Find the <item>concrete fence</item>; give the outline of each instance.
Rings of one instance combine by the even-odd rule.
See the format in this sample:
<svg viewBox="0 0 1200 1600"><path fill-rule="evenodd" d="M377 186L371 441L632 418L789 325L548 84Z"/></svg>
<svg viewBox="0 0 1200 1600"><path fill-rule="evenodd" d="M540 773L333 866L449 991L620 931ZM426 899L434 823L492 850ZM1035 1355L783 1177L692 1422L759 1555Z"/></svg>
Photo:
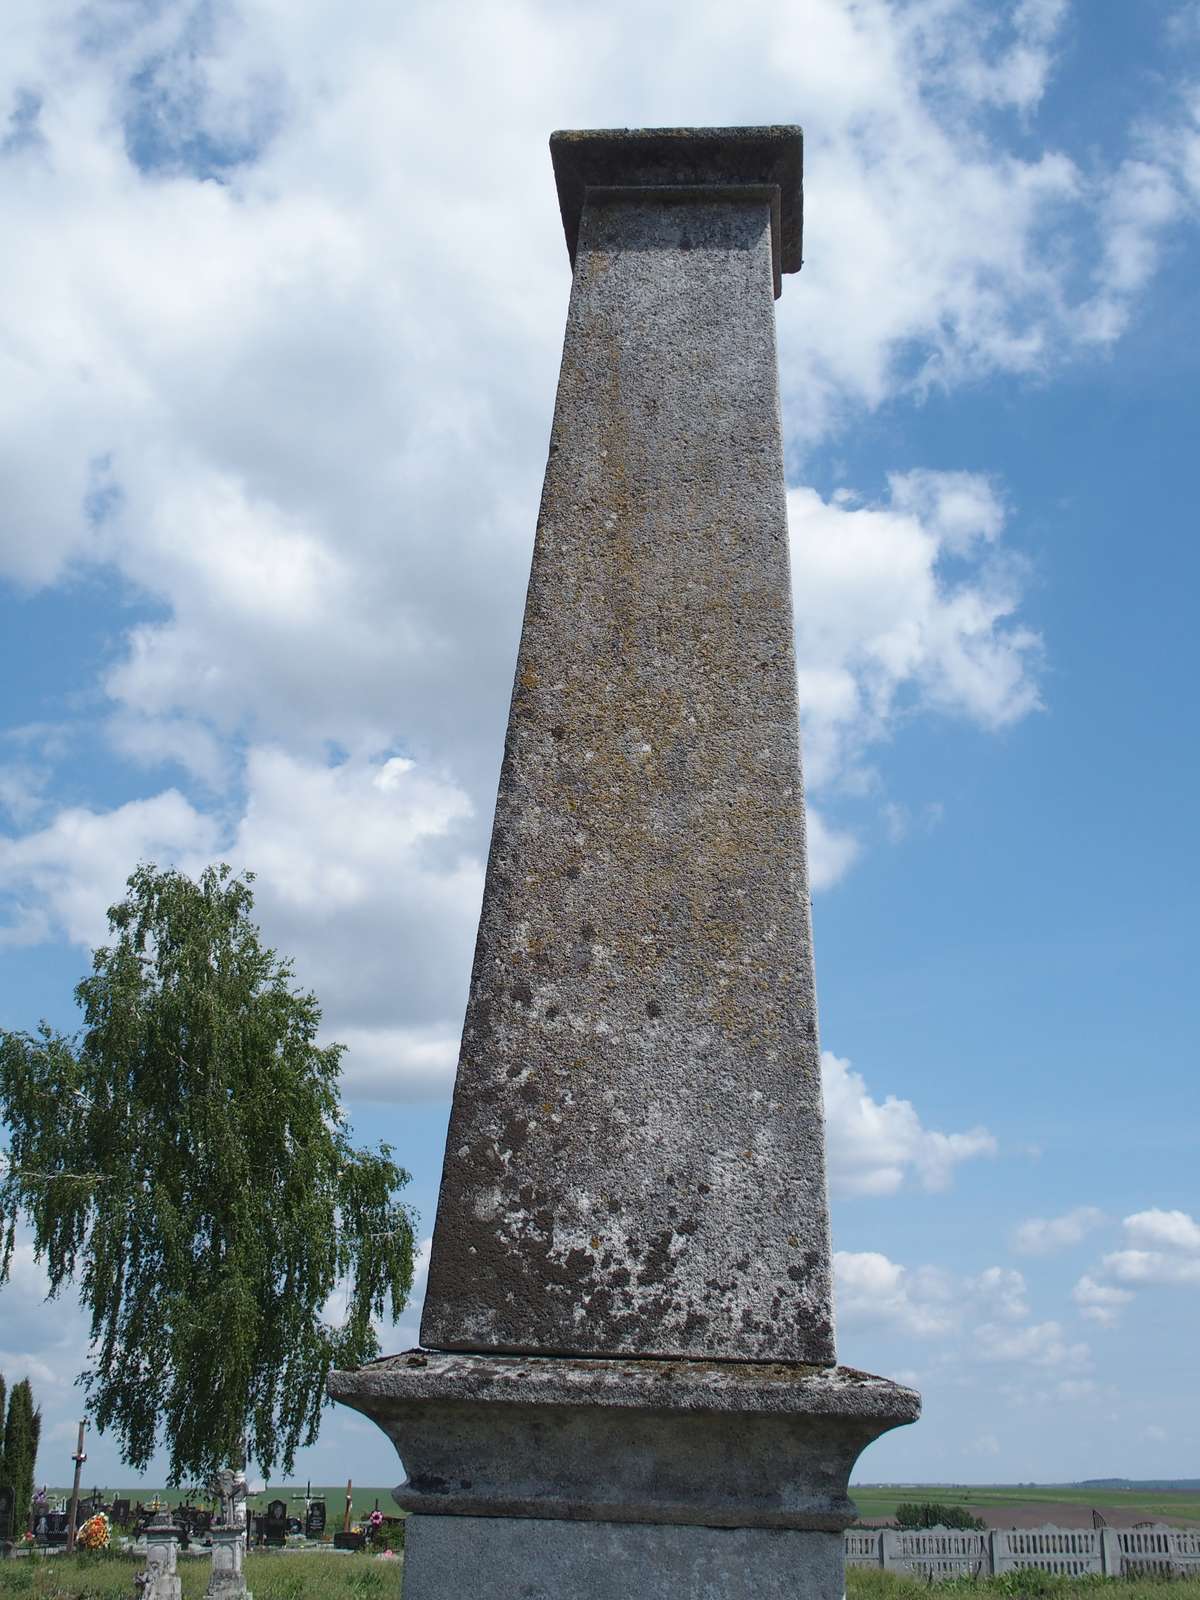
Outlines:
<svg viewBox="0 0 1200 1600"><path fill-rule="evenodd" d="M1200 1578L1200 1532L1157 1525L1142 1528L1081 1530L1052 1527L976 1532L938 1527L917 1530L851 1529L845 1533L847 1565L873 1567L935 1579L967 1576L988 1577L1023 1568L1035 1568L1071 1576L1094 1575L1117 1577L1149 1573Z"/></svg>

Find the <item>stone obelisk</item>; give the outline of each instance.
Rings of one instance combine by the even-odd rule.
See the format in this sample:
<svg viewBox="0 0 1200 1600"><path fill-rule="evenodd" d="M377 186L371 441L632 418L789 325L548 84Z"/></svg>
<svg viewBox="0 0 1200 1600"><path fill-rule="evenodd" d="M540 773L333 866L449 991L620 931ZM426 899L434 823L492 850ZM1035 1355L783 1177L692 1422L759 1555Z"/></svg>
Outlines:
<svg viewBox="0 0 1200 1600"><path fill-rule="evenodd" d="M773 300L801 260L801 132L793 127L556 133L550 144L574 280L435 1230L420 1349L331 1379L331 1394L374 1418L392 1437L409 1475L395 1497L410 1512L405 1600L623 1600L841 1599L847 1475L864 1445L920 1410L913 1391L835 1365L822 1109L806 863Z"/></svg>

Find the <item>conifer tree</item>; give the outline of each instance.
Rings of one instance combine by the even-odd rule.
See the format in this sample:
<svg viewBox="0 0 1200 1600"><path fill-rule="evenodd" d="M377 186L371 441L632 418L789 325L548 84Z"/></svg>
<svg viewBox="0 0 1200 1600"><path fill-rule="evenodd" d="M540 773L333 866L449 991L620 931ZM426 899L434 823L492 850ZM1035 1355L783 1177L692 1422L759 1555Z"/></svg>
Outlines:
<svg viewBox="0 0 1200 1600"><path fill-rule="evenodd" d="M25 1527L33 1494L36 1463L37 1435L40 1431L40 1420L36 1425L31 1386L28 1379L15 1384L9 1396L4 1434L4 1475L14 1491L15 1528L22 1531Z"/></svg>
<svg viewBox="0 0 1200 1600"><path fill-rule="evenodd" d="M359 1365L379 1354L372 1318L400 1314L412 1282L413 1238L410 1212L395 1197L408 1178L385 1145L368 1152L351 1145L337 1089L343 1046L317 1044L321 1013L315 995L295 987L291 964L263 945L251 918L251 876L209 867L196 883L180 872L142 865L129 877L126 898L108 911L111 943L94 954L92 974L75 989L85 1026L73 1040L42 1025L37 1034L0 1033L0 1116L11 1129L7 1163L0 1165L0 1283L8 1274L19 1215L27 1218L54 1295L73 1282L91 1319L92 1357L82 1377L98 1430L113 1429L127 1464L144 1470L162 1438L170 1456L170 1481L206 1480L221 1466L242 1461L243 1437L262 1471L291 1471L296 1448L317 1437L329 1369ZM336 1288L345 1291L346 1311L338 1324L322 1314Z"/></svg>

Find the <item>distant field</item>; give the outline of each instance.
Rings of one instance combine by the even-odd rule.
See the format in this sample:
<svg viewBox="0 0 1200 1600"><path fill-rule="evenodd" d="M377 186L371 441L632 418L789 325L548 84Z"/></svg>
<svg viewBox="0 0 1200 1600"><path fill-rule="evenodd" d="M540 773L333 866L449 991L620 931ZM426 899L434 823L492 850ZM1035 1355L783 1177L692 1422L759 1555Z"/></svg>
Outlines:
<svg viewBox="0 0 1200 1600"><path fill-rule="evenodd" d="M1136 1521L1155 1520L1178 1524L1200 1523L1200 1494L1159 1490L1080 1488L1050 1485L988 1485L984 1486L891 1485L875 1487L852 1487L850 1493L863 1520L893 1518L898 1503L928 1501L963 1506L993 1526L1022 1525L1060 1521L1070 1514L1074 1525L1090 1524L1090 1512L1094 1507L1115 1524L1128 1525Z"/></svg>

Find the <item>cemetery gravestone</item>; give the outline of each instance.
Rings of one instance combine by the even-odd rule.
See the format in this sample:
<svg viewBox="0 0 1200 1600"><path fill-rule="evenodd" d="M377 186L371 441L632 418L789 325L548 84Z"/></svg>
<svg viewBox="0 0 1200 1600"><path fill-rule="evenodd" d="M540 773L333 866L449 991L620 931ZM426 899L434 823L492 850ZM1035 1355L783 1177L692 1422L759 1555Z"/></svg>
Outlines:
<svg viewBox="0 0 1200 1600"><path fill-rule="evenodd" d="M177 1557L180 1528L173 1520L170 1508L164 1508L151 1515L145 1530L147 1553L146 1569L135 1580L141 1592L142 1600L181 1600L181 1581L177 1574Z"/></svg>
<svg viewBox="0 0 1200 1600"><path fill-rule="evenodd" d="M326 1522L326 1503L322 1500L310 1502L306 1510L304 1532L308 1539L320 1539L324 1534Z"/></svg>
<svg viewBox="0 0 1200 1600"><path fill-rule="evenodd" d="M285 1545L287 1532L287 1503L277 1499L268 1503L263 1524L264 1541L268 1547L280 1547Z"/></svg>
<svg viewBox="0 0 1200 1600"><path fill-rule="evenodd" d="M9 1485L0 1485L0 1544L6 1544L15 1538L15 1490Z"/></svg>
<svg viewBox="0 0 1200 1600"><path fill-rule="evenodd" d="M815 991L811 945L773 300L801 260L801 133L794 127L556 133L550 144L574 281L430 1263L420 1349L330 1379L330 1393L374 1418L392 1437L410 1475L394 1497L408 1511L405 1600L507 1600L514 1594L585 1599L842 1600L849 1469L867 1443L920 1411L913 1391L836 1365Z"/></svg>
<svg viewBox="0 0 1200 1600"><path fill-rule="evenodd" d="M131 1501L127 1498L116 1498L113 1503L112 1520L115 1525L122 1528L129 1526L131 1518Z"/></svg>

